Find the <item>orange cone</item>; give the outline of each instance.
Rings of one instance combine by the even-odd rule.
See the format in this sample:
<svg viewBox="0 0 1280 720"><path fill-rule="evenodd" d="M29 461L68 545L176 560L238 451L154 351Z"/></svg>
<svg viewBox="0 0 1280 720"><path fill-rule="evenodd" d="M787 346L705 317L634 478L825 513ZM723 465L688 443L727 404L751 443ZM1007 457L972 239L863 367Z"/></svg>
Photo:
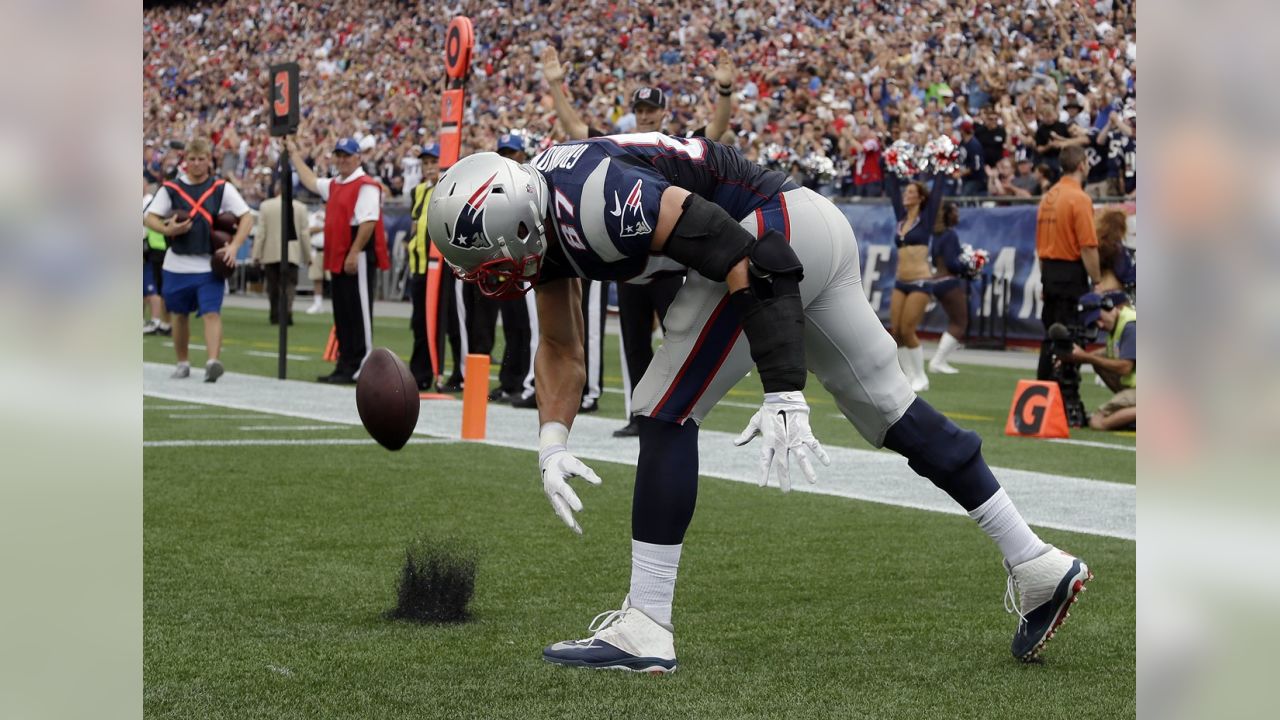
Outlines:
<svg viewBox="0 0 1280 720"><path fill-rule="evenodd" d="M322 359L327 362L332 362L336 363L338 358L338 343L336 337L336 326L331 326L331 330L327 344Z"/></svg>
<svg viewBox="0 0 1280 720"><path fill-rule="evenodd" d="M465 381L463 393L463 405L461 435L462 439L481 440L485 438L488 395L488 381L490 369L490 357L485 354L468 354L465 358Z"/></svg>
<svg viewBox="0 0 1280 720"><path fill-rule="evenodd" d="M1008 417L1005 430L1006 435L1045 438L1069 438L1069 430L1060 389L1056 382L1031 380L1020 380L1015 390Z"/></svg>

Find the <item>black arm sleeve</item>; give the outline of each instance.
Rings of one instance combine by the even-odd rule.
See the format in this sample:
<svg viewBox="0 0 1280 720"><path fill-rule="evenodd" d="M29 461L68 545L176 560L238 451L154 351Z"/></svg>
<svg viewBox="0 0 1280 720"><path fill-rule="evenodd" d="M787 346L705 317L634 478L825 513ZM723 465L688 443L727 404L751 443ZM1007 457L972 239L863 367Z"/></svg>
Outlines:
<svg viewBox="0 0 1280 720"><path fill-rule="evenodd" d="M752 235L719 206L691 193L682 204L682 212L663 248L663 254L717 282L724 282L729 271L749 253L756 240Z"/></svg>
<svg viewBox="0 0 1280 720"><path fill-rule="evenodd" d="M730 295L731 303L740 316L765 393L804 390L807 375L803 338L804 330L804 316L799 287L803 274L802 264L781 233L772 230L765 233L753 247L750 255L749 286Z"/></svg>

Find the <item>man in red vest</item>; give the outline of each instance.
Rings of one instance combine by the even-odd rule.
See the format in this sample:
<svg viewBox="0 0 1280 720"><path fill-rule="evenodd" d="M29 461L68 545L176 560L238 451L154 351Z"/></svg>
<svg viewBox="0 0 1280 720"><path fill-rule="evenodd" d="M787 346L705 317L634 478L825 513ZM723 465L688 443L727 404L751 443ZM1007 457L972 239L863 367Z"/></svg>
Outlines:
<svg viewBox="0 0 1280 720"><path fill-rule="evenodd" d="M318 381L335 384L353 384L357 379L364 360L372 349L372 307L377 269L389 270L388 248L381 212L382 185L366 174L361 165L361 147L354 138L344 138L335 145L334 154L339 172L338 178L319 179L301 159L305 157L291 137L287 142L291 160L302 184L326 201L324 268L330 272L335 331L338 344L338 361L332 374L318 377Z"/></svg>
<svg viewBox="0 0 1280 720"><path fill-rule="evenodd" d="M194 311L204 320L204 337L208 357L204 378L205 382L214 382L225 372L219 358L222 335L220 312L226 283L212 272L212 235L214 218L221 213L232 213L240 219L232 242L218 250L227 266L234 267L236 254L245 241L254 222L250 209L234 185L213 176L211 144L199 137L187 145L181 174L175 179L164 183L145 210L144 226L168 237L168 246L162 268L164 302L173 316L173 336L178 365L171 377L181 379L190 376L189 349L190 331L189 314Z"/></svg>

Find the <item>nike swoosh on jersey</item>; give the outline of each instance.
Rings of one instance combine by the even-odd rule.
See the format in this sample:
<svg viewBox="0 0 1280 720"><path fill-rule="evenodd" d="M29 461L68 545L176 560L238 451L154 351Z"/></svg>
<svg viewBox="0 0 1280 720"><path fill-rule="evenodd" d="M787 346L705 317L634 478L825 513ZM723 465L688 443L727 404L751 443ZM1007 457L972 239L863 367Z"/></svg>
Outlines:
<svg viewBox="0 0 1280 720"><path fill-rule="evenodd" d="M615 205L614 209L609 213L615 217L620 217L622 214L622 209L620 200L618 195L616 191L613 192L614 197Z"/></svg>

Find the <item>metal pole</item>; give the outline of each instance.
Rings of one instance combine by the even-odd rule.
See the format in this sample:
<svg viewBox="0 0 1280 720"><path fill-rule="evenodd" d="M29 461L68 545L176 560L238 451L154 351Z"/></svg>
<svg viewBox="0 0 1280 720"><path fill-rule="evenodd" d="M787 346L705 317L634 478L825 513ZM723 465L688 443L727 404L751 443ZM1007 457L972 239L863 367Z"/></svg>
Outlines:
<svg viewBox="0 0 1280 720"><path fill-rule="evenodd" d="M292 171L287 148L282 148L280 160L281 205L282 209L281 222L281 252L277 293L278 322L279 332L278 363L278 379L286 379L287 372L288 325L292 310L290 304L287 290L289 266L288 247L291 240L290 231L291 226L295 235L300 235L302 229L296 228L293 215Z"/></svg>

